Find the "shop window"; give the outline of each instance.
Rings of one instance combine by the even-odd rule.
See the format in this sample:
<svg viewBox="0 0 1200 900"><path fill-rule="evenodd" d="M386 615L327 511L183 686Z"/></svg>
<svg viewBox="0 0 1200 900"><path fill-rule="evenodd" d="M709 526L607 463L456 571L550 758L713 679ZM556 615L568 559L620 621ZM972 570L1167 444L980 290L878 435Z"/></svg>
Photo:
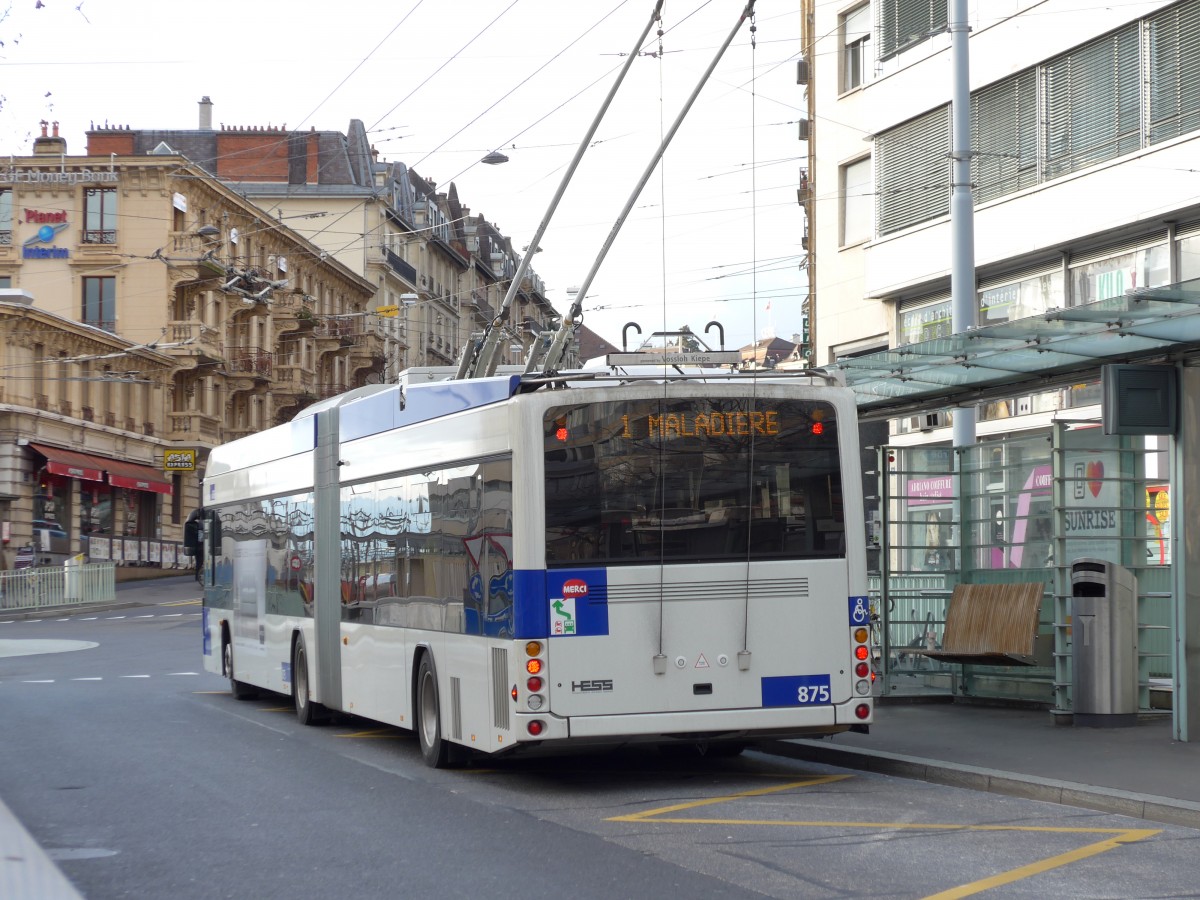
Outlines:
<svg viewBox="0 0 1200 900"><path fill-rule="evenodd" d="M902 311L900 315L900 344L910 344L932 339L946 337L951 335L952 313L950 300L944 300L913 309Z"/></svg>
<svg viewBox="0 0 1200 900"><path fill-rule="evenodd" d="M1119 296L1134 289L1160 286L1169 282L1169 263L1167 246L1163 244L1118 255L1077 267L1072 269L1072 305L1078 305Z"/></svg>
<svg viewBox="0 0 1200 900"><path fill-rule="evenodd" d="M1200 278L1200 234L1184 238L1178 241L1179 261L1179 276L1181 281L1185 281Z"/></svg>
<svg viewBox="0 0 1200 900"><path fill-rule="evenodd" d="M978 324L982 326L1011 321L1043 313L1050 309L1064 306L1063 295L1064 278L1061 271L1057 270L1004 285L990 287L979 292L979 315Z"/></svg>
<svg viewBox="0 0 1200 900"><path fill-rule="evenodd" d="M113 530L113 509L111 489L103 486L90 486L83 489L81 493L80 530L83 535L98 534L111 535Z"/></svg>

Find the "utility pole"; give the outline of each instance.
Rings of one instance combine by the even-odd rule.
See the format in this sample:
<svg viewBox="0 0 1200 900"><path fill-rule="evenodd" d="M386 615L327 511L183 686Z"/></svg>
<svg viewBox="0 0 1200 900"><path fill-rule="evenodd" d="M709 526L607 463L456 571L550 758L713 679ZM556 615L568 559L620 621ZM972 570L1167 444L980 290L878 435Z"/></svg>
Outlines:
<svg viewBox="0 0 1200 900"><path fill-rule="evenodd" d="M970 29L968 23L967 0L952 0L950 21L953 93L952 98L952 171L950 204L952 243L951 295L952 331L957 334L972 330L977 324L977 302L975 282L973 210L971 180L969 58L968 42ZM974 407L961 406L954 411L952 431L954 447L967 447L976 442L976 411Z"/></svg>

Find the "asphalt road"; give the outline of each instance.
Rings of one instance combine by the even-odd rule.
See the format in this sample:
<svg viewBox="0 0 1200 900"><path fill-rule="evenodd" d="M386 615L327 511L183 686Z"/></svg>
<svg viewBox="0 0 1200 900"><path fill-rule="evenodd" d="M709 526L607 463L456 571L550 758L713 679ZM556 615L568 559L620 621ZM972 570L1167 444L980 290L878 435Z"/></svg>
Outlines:
<svg viewBox="0 0 1200 900"><path fill-rule="evenodd" d="M321 728L301 728L284 697L235 702L223 680L201 671L198 606L175 604L49 620L0 623L0 709L6 733L0 764L0 795L86 898L337 898L452 897L527 898L916 897L945 896L1117 898L1197 896L1195 877L1199 832L1076 809L827 767L751 751L734 760L667 758L648 748L485 761L457 771L427 769L410 734L351 717Z"/></svg>

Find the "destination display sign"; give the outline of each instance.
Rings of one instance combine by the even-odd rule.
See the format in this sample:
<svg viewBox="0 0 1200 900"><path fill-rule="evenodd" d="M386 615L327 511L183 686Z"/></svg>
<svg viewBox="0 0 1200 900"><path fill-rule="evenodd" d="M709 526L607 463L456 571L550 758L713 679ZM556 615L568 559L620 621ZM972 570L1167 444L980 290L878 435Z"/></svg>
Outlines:
<svg viewBox="0 0 1200 900"><path fill-rule="evenodd" d="M622 437L630 438L641 437L664 439L687 437L733 437L754 435L771 436L780 434L780 416L777 410L738 412L714 411L708 412L657 413L634 417L622 414L623 432Z"/></svg>

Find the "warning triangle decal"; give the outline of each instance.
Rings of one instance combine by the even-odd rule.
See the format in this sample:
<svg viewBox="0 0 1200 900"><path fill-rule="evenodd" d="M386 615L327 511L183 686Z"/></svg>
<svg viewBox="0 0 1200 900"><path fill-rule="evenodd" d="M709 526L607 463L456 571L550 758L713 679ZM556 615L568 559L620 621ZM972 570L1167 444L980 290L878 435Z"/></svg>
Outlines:
<svg viewBox="0 0 1200 900"><path fill-rule="evenodd" d="M695 665L695 668L706 668L710 667L710 665L702 652L699 656Z"/></svg>

